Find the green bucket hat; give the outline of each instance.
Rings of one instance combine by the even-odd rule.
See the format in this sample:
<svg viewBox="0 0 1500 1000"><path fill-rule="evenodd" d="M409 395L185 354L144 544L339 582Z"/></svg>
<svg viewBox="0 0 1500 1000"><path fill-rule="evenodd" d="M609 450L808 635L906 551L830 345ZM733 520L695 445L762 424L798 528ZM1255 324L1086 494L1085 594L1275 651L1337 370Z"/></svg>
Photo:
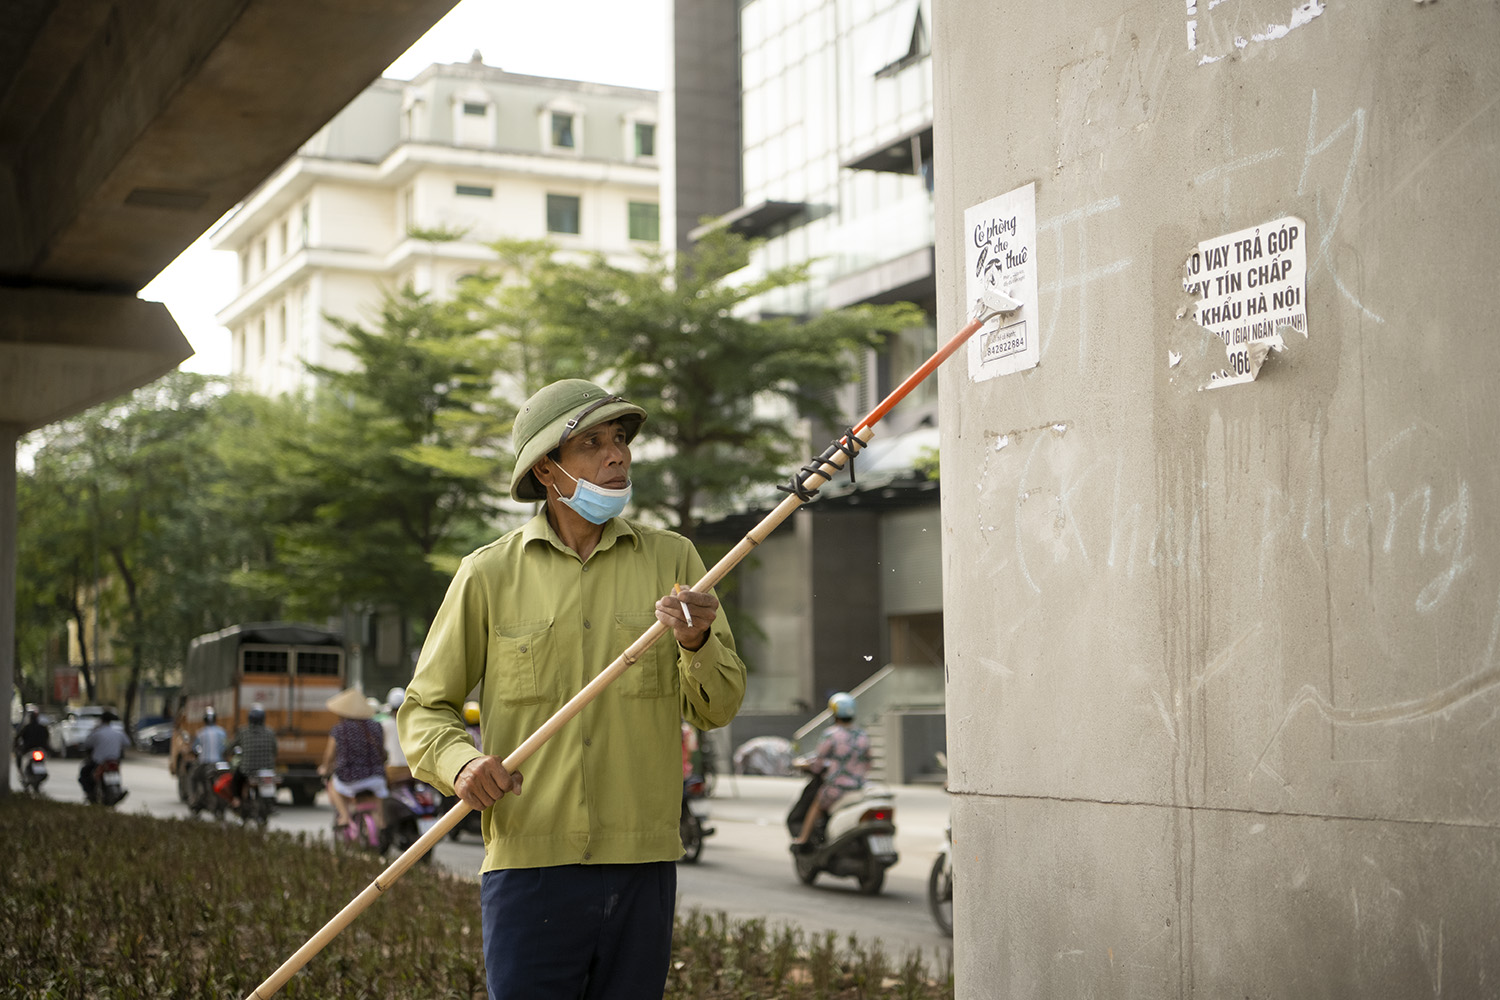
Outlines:
<svg viewBox="0 0 1500 1000"><path fill-rule="evenodd" d="M523 404L514 422L512 438L517 451L517 458L510 485L510 494L516 501L539 501L545 499L545 489L532 473L533 466L572 435L602 423L620 419L624 425L628 441L633 440L647 413L642 408L608 392L596 384L580 379L565 379L545 386Z"/></svg>

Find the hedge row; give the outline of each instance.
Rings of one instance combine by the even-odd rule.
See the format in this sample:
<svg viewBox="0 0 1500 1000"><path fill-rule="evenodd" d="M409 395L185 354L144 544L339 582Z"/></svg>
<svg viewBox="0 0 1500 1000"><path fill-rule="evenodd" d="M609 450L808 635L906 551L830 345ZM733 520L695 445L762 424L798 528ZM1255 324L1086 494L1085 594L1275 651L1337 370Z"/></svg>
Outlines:
<svg viewBox="0 0 1500 1000"><path fill-rule="evenodd" d="M0 839L10 854L0 873L0 997L57 1000L157 997L243 998L383 870L379 860L299 836L186 820L169 820L11 795L0 799ZM476 883L421 866L410 871L290 981L277 996L292 998L457 998L483 1000L485 993ZM934 982L918 954L896 961L850 937L842 948L834 935L806 938L799 929L694 912L679 915L666 998L828 1000L881 997L935 1000L953 997L951 970Z"/></svg>

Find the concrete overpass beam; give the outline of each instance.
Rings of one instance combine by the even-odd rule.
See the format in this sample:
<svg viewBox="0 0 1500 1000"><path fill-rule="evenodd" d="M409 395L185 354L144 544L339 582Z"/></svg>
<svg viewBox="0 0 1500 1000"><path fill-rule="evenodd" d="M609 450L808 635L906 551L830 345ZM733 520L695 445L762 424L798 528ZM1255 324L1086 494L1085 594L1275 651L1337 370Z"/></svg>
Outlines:
<svg viewBox="0 0 1500 1000"><path fill-rule="evenodd" d="M24 432L67 417L157 379L194 354L191 347L164 305L121 294L94 293L45 288L0 288L0 426L11 425Z"/></svg>

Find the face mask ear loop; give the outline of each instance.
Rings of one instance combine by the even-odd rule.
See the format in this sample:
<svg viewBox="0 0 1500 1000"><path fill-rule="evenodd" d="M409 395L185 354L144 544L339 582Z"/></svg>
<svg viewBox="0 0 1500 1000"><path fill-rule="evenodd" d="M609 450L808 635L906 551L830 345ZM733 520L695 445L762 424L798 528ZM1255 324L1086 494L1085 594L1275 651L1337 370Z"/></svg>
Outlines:
<svg viewBox="0 0 1500 1000"><path fill-rule="evenodd" d="M554 461L552 464L557 470L572 479L575 484L575 488L572 495L568 497L564 497L554 483L552 485L560 500L567 500L576 499L578 491L579 481L576 477L571 476L560 464Z"/></svg>

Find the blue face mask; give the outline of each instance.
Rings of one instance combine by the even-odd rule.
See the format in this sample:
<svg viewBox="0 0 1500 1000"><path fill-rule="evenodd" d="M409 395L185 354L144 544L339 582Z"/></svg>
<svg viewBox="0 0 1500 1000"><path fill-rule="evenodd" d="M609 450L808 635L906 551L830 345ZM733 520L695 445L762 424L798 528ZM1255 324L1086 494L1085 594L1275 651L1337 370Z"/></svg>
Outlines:
<svg viewBox="0 0 1500 1000"><path fill-rule="evenodd" d="M623 489L608 489L600 487L586 480L577 479L555 464L556 468L575 482L575 492L571 498L562 496L558 490L559 499L589 522L600 525L623 513L632 493L632 486L629 480Z"/></svg>

